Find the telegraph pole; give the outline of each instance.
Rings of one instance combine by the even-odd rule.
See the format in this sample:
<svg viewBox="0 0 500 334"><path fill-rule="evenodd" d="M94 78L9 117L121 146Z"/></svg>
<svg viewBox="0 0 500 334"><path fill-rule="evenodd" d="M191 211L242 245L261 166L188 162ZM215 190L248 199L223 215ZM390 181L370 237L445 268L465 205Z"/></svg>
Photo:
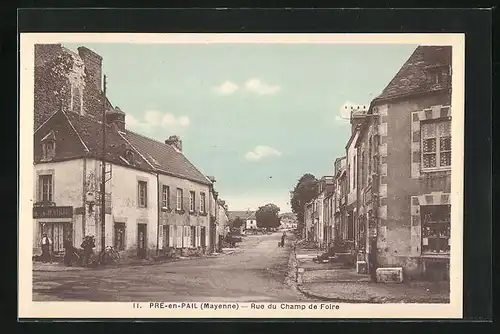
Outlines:
<svg viewBox="0 0 500 334"><path fill-rule="evenodd" d="M105 247L105 221L106 209L105 211L106 200L105 196L106 194L105 190L106 178L106 166L105 157L106 137L105 133L106 129L106 75L104 75L103 84L103 99L102 130L102 145L101 178L101 209L100 213L101 217L101 249L104 253Z"/></svg>

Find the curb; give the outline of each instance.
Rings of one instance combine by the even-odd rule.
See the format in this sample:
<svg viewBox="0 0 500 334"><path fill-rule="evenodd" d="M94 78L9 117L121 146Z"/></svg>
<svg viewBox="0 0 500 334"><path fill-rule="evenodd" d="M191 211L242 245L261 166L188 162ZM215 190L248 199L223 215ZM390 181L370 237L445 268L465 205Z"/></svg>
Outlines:
<svg viewBox="0 0 500 334"><path fill-rule="evenodd" d="M300 285L297 285L297 289L303 294L307 297L317 299L324 301L327 301L339 303L358 303L356 304L363 303L381 303L383 302L378 302L374 299L360 300L352 300L348 299L338 298L327 297L322 295L318 295L313 293L308 292L308 291L303 289Z"/></svg>
<svg viewBox="0 0 500 334"><path fill-rule="evenodd" d="M76 271L97 270L101 270L131 267L146 266L159 265L167 263L180 262L185 261L206 259L213 258L221 257L236 254L244 251L240 249L227 253L222 253L214 256L208 255L201 257L177 258L160 261L135 262L127 263L123 263L115 266L111 265L100 266L94 267L72 267L75 269L65 269L61 268L60 270L49 270L41 268L36 269L32 269L32 272L71 272Z"/></svg>

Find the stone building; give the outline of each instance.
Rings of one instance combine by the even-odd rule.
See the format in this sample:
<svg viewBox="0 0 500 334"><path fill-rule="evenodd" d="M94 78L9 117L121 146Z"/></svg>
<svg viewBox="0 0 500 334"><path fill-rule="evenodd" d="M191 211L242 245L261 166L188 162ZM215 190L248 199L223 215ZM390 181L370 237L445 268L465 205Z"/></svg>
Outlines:
<svg viewBox="0 0 500 334"><path fill-rule="evenodd" d="M449 278L450 232L452 224L450 217L451 163L451 66L452 48L447 46L419 46L379 96L373 100L363 122L356 145L359 164L358 169L358 234L361 238L357 245L368 249L367 260L372 267L403 267L405 276L410 279L422 277L444 279ZM361 240L366 233L365 242Z"/></svg>

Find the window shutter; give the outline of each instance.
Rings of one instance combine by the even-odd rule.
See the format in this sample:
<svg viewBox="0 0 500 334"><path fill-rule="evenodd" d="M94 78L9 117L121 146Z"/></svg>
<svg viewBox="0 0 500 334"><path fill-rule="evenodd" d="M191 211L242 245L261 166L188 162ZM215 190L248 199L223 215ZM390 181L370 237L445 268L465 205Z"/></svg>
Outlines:
<svg viewBox="0 0 500 334"><path fill-rule="evenodd" d="M182 226L176 226L177 234L176 247L178 248L182 248Z"/></svg>
<svg viewBox="0 0 500 334"><path fill-rule="evenodd" d="M159 235L159 239L158 237L159 243L158 248L161 249L163 249L163 236L164 232L163 234L164 226L162 225L160 226L159 227L159 232L158 230Z"/></svg>
<svg viewBox="0 0 500 334"><path fill-rule="evenodd" d="M174 230L174 226L172 225L168 225L169 231L169 237L168 244L170 247L174 246L174 240L175 236L174 235L175 231Z"/></svg>
<svg viewBox="0 0 500 334"><path fill-rule="evenodd" d="M189 226L184 226L184 243L183 247L186 248L188 248L190 245L190 231Z"/></svg>
<svg viewBox="0 0 500 334"><path fill-rule="evenodd" d="M140 182L137 182L137 206L140 206Z"/></svg>
<svg viewBox="0 0 500 334"><path fill-rule="evenodd" d="M201 228L200 226L196 226L196 247L200 247L201 245L201 237L200 239L201 233Z"/></svg>

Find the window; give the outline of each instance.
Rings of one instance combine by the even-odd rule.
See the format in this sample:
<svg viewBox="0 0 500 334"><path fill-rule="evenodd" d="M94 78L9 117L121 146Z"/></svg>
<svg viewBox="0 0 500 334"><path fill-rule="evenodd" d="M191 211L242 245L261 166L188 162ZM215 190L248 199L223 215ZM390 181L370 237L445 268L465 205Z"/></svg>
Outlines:
<svg viewBox="0 0 500 334"><path fill-rule="evenodd" d="M50 159L54 158L55 154L55 142L52 140L48 140L42 144L42 149L43 159Z"/></svg>
<svg viewBox="0 0 500 334"><path fill-rule="evenodd" d="M114 228L114 246L119 250L124 250L125 248L125 223L115 223Z"/></svg>
<svg viewBox="0 0 500 334"><path fill-rule="evenodd" d="M205 193L201 192L203 193L200 193L200 210L202 213L206 213L206 200Z"/></svg>
<svg viewBox="0 0 500 334"><path fill-rule="evenodd" d="M182 244L183 226L175 226L176 236L176 248L182 248Z"/></svg>
<svg viewBox="0 0 500 334"><path fill-rule="evenodd" d="M126 150L125 155L125 157L128 163L133 164L134 164L134 155L132 151L130 150Z"/></svg>
<svg viewBox="0 0 500 334"><path fill-rule="evenodd" d="M170 190L169 186L163 185L162 190L162 207L165 208L170 208Z"/></svg>
<svg viewBox="0 0 500 334"><path fill-rule="evenodd" d="M196 236L197 238L196 230L196 226L191 226L190 229L191 229L190 233L191 231L190 237L191 235L191 242L190 247L197 247Z"/></svg>
<svg viewBox="0 0 500 334"><path fill-rule="evenodd" d="M179 188L177 188L176 195L176 209L180 211L181 210L183 209L183 190Z"/></svg>
<svg viewBox="0 0 500 334"><path fill-rule="evenodd" d="M52 175L40 175L39 178L39 186L40 192L39 197L39 201L46 202L52 202L53 200L53 192Z"/></svg>
<svg viewBox="0 0 500 334"><path fill-rule="evenodd" d="M190 226L183 226L183 248L187 248L190 247L190 231Z"/></svg>
<svg viewBox="0 0 500 334"><path fill-rule="evenodd" d="M206 227L204 226L201 227L200 235L201 243L201 247L205 247L206 245Z"/></svg>
<svg viewBox="0 0 500 334"><path fill-rule="evenodd" d="M429 206L421 206L422 228L422 253L449 253L450 249L450 226L451 228L450 219L450 205L431 205Z"/></svg>
<svg viewBox="0 0 500 334"><path fill-rule="evenodd" d="M138 181L138 203L139 207L146 208L147 206L147 182L145 181Z"/></svg>
<svg viewBox="0 0 500 334"><path fill-rule="evenodd" d="M195 210L195 193L194 191L190 191L190 212L194 212Z"/></svg>
<svg viewBox="0 0 500 334"><path fill-rule="evenodd" d="M451 120L439 120L441 121L422 122L421 125L422 149L422 155L423 169L448 167L451 166Z"/></svg>

